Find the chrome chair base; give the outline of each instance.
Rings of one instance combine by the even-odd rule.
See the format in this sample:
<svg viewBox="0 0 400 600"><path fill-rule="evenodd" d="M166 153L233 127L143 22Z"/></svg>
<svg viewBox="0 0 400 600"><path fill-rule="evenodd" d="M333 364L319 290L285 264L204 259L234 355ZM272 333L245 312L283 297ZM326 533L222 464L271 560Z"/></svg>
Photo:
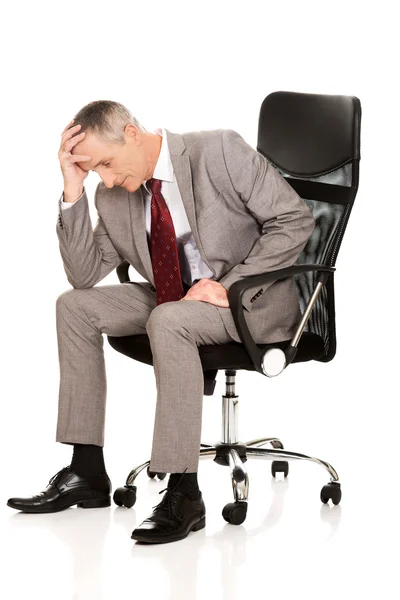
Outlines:
<svg viewBox="0 0 400 600"><path fill-rule="evenodd" d="M326 503L330 500L335 504L339 504L341 497L341 492L338 474L334 468L327 462L317 458L291 451L285 450L280 439L273 437L253 439L245 443L239 442L237 436L238 418L237 420L238 397L235 393L235 381L236 371L226 369L226 391L222 398L222 441L214 444L201 444L199 455L200 459L213 457L215 462L229 467L231 477L234 501L226 505L222 512L224 519L233 524L241 524L246 518L249 487L249 479L245 464L247 460L252 458L272 460L271 470L274 477L277 472L283 472L286 478L288 471L288 460L307 460L315 463L326 469L330 476L330 482L322 488L320 496L322 502ZM124 488L118 488L114 495L114 501L121 506L131 506L136 500L136 490L135 481L140 472L146 468L150 477L158 475L161 480L167 475L149 472L150 460L134 468L129 474ZM269 443L273 448L263 448ZM123 500L129 496L129 500Z"/></svg>

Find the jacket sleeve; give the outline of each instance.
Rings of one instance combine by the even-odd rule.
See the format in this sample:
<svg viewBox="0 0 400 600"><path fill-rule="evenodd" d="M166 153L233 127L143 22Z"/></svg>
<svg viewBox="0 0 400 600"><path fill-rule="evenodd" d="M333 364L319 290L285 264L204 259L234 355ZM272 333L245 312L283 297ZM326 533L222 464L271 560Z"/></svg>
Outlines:
<svg viewBox="0 0 400 600"><path fill-rule="evenodd" d="M87 197L85 187L83 195L67 210L61 208L62 195L59 201L59 212L56 232L59 240L59 247L68 281L75 288L86 288L93 287L114 269L124 260L112 244L104 224L99 214L96 226L93 231L90 217ZM100 182L95 191L95 205L97 210L98 197Z"/></svg>
<svg viewBox="0 0 400 600"><path fill-rule="evenodd" d="M233 187L245 205L261 226L261 234L243 263L236 265L218 281L228 290L233 283L247 277L291 266L295 263L315 227L315 221L311 211L303 200L261 153L254 149L234 130L222 130L222 149L227 171ZM247 310L251 309L250 299L261 286L248 288L243 294L242 303ZM262 285L263 293L274 281Z"/></svg>

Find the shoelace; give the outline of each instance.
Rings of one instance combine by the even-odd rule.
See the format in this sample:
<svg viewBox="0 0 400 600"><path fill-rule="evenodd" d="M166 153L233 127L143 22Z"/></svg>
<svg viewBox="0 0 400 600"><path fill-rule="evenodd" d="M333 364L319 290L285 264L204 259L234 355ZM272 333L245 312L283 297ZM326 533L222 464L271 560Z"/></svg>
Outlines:
<svg viewBox="0 0 400 600"><path fill-rule="evenodd" d="M168 509L168 514L169 518L173 517L180 521L183 521L183 518L173 514L172 510L176 503L178 497L173 495L187 469L187 467L182 474L180 478L176 484L172 489L166 488L160 491L159 494L160 494L166 491L167 493L160 503L152 507L153 509L157 510Z"/></svg>
<svg viewBox="0 0 400 600"><path fill-rule="evenodd" d="M71 468L70 465L66 467L65 467L58 472L49 480L49 484L48 485L58 482L62 475Z"/></svg>

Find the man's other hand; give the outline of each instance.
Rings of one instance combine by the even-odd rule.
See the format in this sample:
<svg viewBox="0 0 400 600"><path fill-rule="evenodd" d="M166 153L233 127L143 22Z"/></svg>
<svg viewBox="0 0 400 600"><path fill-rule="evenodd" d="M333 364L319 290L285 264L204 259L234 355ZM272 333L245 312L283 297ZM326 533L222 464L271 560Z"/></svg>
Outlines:
<svg viewBox="0 0 400 600"><path fill-rule="evenodd" d="M190 288L185 296L179 301L186 300L197 300L207 302L222 307L229 307L228 296L228 292L224 286L216 281L205 278L201 279Z"/></svg>

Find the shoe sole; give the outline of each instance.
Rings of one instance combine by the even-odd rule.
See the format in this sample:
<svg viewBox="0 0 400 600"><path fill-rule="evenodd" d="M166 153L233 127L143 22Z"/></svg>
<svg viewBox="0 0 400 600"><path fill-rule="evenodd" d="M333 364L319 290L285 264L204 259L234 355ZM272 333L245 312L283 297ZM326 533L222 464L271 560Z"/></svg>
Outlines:
<svg viewBox="0 0 400 600"><path fill-rule="evenodd" d="M202 519L192 526L192 528L185 534L181 536L167 539L163 538L147 538L144 536L137 536L131 535L131 539L144 543L150 544L155 543L165 543L177 541L181 540L187 537L190 532L194 532L205 528L206 520L204 516Z"/></svg>
<svg viewBox="0 0 400 600"><path fill-rule="evenodd" d="M111 505L111 497L101 499L90 499L81 501L77 501L60 507L49 509L41 509L36 507L32 507L15 505L13 503L7 502L7 505L12 508L18 510L22 512L31 513L37 514L42 513L42 514L47 513L59 512L68 508L72 506L76 505L81 508L98 508L107 507Z"/></svg>

